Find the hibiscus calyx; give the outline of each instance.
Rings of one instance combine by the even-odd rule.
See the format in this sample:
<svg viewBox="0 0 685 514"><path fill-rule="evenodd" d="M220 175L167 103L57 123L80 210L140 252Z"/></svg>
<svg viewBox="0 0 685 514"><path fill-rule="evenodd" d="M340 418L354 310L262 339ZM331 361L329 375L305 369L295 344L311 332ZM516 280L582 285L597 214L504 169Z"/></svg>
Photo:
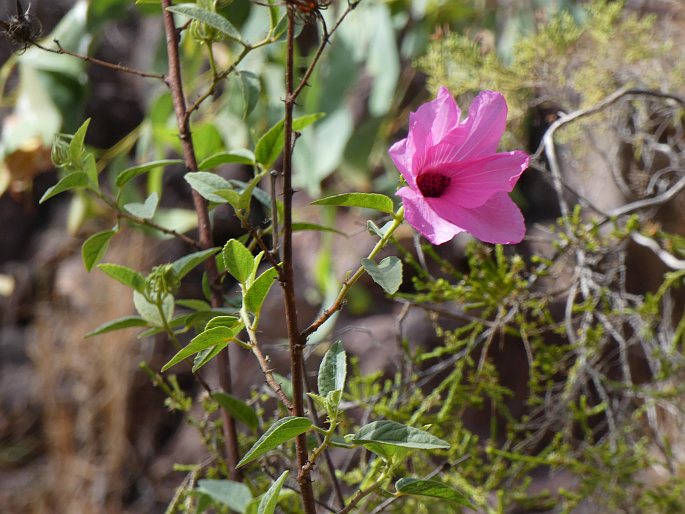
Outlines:
<svg viewBox="0 0 685 514"><path fill-rule="evenodd" d="M416 179L417 186L424 197L431 198L438 198L444 193L451 183L451 178L438 172L428 171L419 174Z"/></svg>

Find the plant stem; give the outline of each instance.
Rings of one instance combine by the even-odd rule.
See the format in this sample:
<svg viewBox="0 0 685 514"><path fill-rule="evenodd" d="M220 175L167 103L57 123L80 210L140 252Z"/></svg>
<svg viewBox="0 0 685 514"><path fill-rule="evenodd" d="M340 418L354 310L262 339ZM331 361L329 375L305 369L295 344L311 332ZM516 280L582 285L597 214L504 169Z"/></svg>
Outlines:
<svg viewBox="0 0 685 514"><path fill-rule="evenodd" d="M145 78L149 78L161 80L166 80L166 78L163 74L159 74L147 72L128 67L124 65L109 62L86 55L81 54L65 49L60 45L59 41L55 39L53 41L58 48L49 48L35 41L32 42L33 45L44 51L60 55L68 55L81 60L85 62L112 69L116 71L136 75Z"/></svg>
<svg viewBox="0 0 685 514"><path fill-rule="evenodd" d="M287 38L287 51L285 75L285 99L283 173L283 195L284 211L282 248L283 273L281 279L284 292L284 300L287 324L290 353L291 376L293 393L293 402L291 414L295 416L304 416L303 389L303 368L300 364L305 341L299 331L295 295L292 247L292 198L294 192L292 186L293 112L295 101L294 92L294 46L295 16L293 8L288 7L287 12L288 19ZM316 514L316 508L309 470L305 469L308 457L306 438L305 433L296 437L296 447L298 471L297 480L300 487L305 514Z"/></svg>
<svg viewBox="0 0 685 514"><path fill-rule="evenodd" d="M172 96L186 168L188 172L195 172L198 168L191 136L190 125L182 84L178 46L178 33L175 27L172 13L166 9L171 6L171 0L161 0L162 12L165 28L169 71L165 81L170 90ZM224 432L228 465L232 479L236 481L240 477L237 465L239 458L239 451L235 421L226 409L222 409L222 415L224 423ZM193 189L192 194L193 202L198 220L198 230L200 246L207 249L214 246L207 204L204 198ZM218 286L218 272L215 259L207 259L204 264L208 279L211 286L211 305L216 308L223 306L222 292ZM229 348L225 349L217 357L220 387L229 395L232 391L230 371Z"/></svg>
<svg viewBox="0 0 685 514"><path fill-rule="evenodd" d="M352 286L364 273L365 269L361 265L351 277L343 281L341 288L333 304L327 309L308 327L302 333L302 337L306 339L310 335L314 332L330 318L334 313L342 308L346 296ZM381 239L377 243L369 254L367 258L372 259L384 248L392 236L394 232L401 224L404 218L404 208L400 207L394 216L393 222Z"/></svg>

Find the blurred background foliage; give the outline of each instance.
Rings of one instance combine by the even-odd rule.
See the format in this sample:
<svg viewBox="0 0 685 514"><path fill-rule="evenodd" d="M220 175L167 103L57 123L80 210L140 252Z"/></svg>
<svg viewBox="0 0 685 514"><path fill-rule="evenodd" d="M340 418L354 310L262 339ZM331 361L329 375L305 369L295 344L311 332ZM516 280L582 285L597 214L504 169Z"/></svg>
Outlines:
<svg viewBox="0 0 685 514"><path fill-rule="evenodd" d="M350 314L317 336L317 343L334 336L353 338L347 329L384 316L392 325L373 352L362 346L346 401L349 411L427 426L453 444L448 455L409 458L406 469L422 476L437 472L440 479L468 493L482 512L588 512L675 513L685 511L682 426L683 327L683 206L676 187L683 171L682 107L657 99L630 98L563 129L558 138L566 190L554 191L545 155L536 160L515 194L527 217L530 237L516 251L460 241L436 250L401 232L395 241L409 271L401 292L391 300L361 288L350 297ZM159 342L118 341L78 343L84 332L132 307L118 299L122 292L91 285L69 258L86 235L114 220L94 199L77 193L66 206L56 201L37 214L35 201L56 178L49 154L55 132L72 133L87 116L93 119L87 142L96 151L105 184L130 165L168 157L179 150L171 98L161 84L97 69L78 60L32 48L11 55L8 42L0 75L3 119L0 146L0 211L4 224L0 268L3 319L0 381L0 484L0 509L4 512L163 512L181 478L170 472L173 463L200 462L207 449L189 444L179 416L169 415L135 367L138 360L163 361ZM564 113L590 108L618 89L629 87L683 95L685 13L675 1L641 2L550 0L362 0L337 32L299 102L299 114L322 112L326 116L300 134L294 155L301 217L319 217L305 206L307 196L354 190L393 193L399 180L386 149L406 133L407 115L444 84L455 94L463 111L480 89L502 90L510 106L509 131L501 149L537 149L546 130ZM160 73L166 66L156 0L35 1L31 12L43 23L46 43L56 38L64 48ZM284 50L278 43L252 52L191 119L199 159L224 150L248 148L282 117ZM326 234L299 243L302 267L315 270L303 303L315 310L336 289L345 264L358 258L350 243ZM159 169L121 192L132 203L156 192L163 198L154 221L183 232L196 223L178 170ZM269 24L268 9L248 0L219 1L218 8L250 42L261 40ZM198 98L210 77L205 45L185 36L181 44L187 98ZM143 268L181 250L129 234L112 253ZM365 512L456 512L460 508L436 502L379 498L363 506ZM322 27L302 23L297 58L303 69L317 47ZM350 213L325 212L319 216L329 225L359 236L364 221ZM362 479L369 454L340 466L340 476L350 487ZM216 64L225 68L239 56L239 45L225 40L213 47ZM623 205L671 192L674 197L653 209L613 213ZM191 381L182 375L167 403L176 414L190 410L181 400ZM224 239L240 229L217 209L217 230ZM636 233L671 253L677 264L634 242ZM220 428L199 423L208 447L219 447ZM322 15L329 29L345 5L335 1ZM253 403L268 413L267 396L255 391ZM245 170L228 166L220 172L238 178ZM193 507L191 488L181 489L187 504ZM570 204L569 214L559 219L563 202ZM242 433L246 447L255 437ZM87 305L95 294L103 301Z"/></svg>

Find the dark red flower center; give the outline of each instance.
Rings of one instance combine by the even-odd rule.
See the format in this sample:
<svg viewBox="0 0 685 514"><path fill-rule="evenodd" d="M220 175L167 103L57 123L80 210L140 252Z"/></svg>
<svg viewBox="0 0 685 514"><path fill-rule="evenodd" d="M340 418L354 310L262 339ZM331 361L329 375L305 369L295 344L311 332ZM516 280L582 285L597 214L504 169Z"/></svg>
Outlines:
<svg viewBox="0 0 685 514"><path fill-rule="evenodd" d="M420 191L424 197L433 198L440 197L445 191L451 183L451 178L436 172L425 172L418 175L416 179L417 185Z"/></svg>

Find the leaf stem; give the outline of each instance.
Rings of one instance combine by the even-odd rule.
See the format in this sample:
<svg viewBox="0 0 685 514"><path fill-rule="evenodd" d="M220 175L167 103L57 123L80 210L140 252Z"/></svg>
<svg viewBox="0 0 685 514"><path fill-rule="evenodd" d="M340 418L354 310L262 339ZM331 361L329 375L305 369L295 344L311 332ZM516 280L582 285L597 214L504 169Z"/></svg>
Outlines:
<svg viewBox="0 0 685 514"><path fill-rule="evenodd" d="M323 325L334 313L341 309L347 294L354 283L364 274L365 269L360 265L353 275L342 282L341 288L336 298L329 308L328 308L308 327L302 333L302 337L306 339L310 335ZM404 219L404 208L402 205L395 214L393 222L381 239L376 244L369 254L367 258L372 259L384 248L391 238L396 229L400 226Z"/></svg>

